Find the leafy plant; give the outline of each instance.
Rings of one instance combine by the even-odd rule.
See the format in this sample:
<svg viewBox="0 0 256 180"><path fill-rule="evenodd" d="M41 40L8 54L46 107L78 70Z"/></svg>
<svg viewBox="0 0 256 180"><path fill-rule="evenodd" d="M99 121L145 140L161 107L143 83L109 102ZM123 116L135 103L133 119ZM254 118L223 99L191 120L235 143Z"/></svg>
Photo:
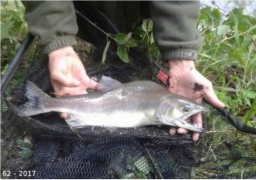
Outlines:
<svg viewBox="0 0 256 180"><path fill-rule="evenodd" d="M129 62L128 52L128 48L132 47L136 47L137 46L137 42L132 38L132 33L125 34L121 33L119 33L115 35L114 39L117 43L118 45L117 54L121 60L127 63L128 62Z"/></svg>
<svg viewBox="0 0 256 180"><path fill-rule="evenodd" d="M1 2L1 53L1 74L3 75L8 66L8 65L10 61L14 56L22 41L27 33L27 24L23 17L25 9L23 5L22 5L20 1L14 0L16 1L5 1Z"/></svg>
<svg viewBox="0 0 256 180"><path fill-rule="evenodd" d="M136 40L140 46L141 47L139 48L148 53L149 58L160 64L162 63L161 58L160 52L158 48L155 44L153 33L153 21L150 19L143 19L143 20L140 26L137 27L133 33L133 35Z"/></svg>
<svg viewBox="0 0 256 180"><path fill-rule="evenodd" d="M17 139L16 144L17 142L17 146L20 150L18 153L20 157L24 158L28 158L32 156L33 152L32 147L33 149L33 145L29 143L27 143L20 139Z"/></svg>
<svg viewBox="0 0 256 180"><path fill-rule="evenodd" d="M110 43L109 39L110 39L114 40L117 44L118 45L117 54L120 59L124 62L129 62L128 51L129 48L132 47L136 47L137 45L136 41L132 38L132 33L125 34L121 33L118 33L114 35L106 32L100 28L86 17L78 11L75 11L82 17L92 25L106 35L107 41L106 45L103 52L102 59L102 63L105 63L106 58L106 54L110 45Z"/></svg>
<svg viewBox="0 0 256 180"><path fill-rule="evenodd" d="M252 125L255 117L255 113L256 106L253 102L256 97L256 35L256 18L243 14L243 8L235 8L226 15L223 15L218 9L207 7L201 9L198 23L198 27L201 33L204 34L204 43L199 53L199 60L197 61L197 65L201 72L207 77L216 85L222 85L216 92L221 100L238 116L242 118L244 122Z"/></svg>

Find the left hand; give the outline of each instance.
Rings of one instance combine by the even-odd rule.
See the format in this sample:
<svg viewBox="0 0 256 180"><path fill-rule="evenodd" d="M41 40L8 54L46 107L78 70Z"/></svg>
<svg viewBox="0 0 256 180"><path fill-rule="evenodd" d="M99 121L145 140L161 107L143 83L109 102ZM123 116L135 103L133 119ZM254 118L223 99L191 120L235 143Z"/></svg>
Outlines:
<svg viewBox="0 0 256 180"><path fill-rule="evenodd" d="M86 94L86 90L87 88L96 89L98 83L89 78L85 70L85 68L78 56L71 46L67 46L56 50L48 54L49 59L49 63L50 79L52 85L57 96L62 96L67 94L71 95L75 95ZM61 113L61 117L65 118L68 116L66 113Z"/></svg>
<svg viewBox="0 0 256 180"><path fill-rule="evenodd" d="M72 95L76 95L85 94L87 88L95 89L98 83L90 79L86 73L85 69L81 61L76 53L71 46L66 46L52 52L48 54L49 58L49 62L50 80L56 94L60 96L67 94Z"/></svg>
<svg viewBox="0 0 256 180"><path fill-rule="evenodd" d="M170 75L169 83L170 85L168 89L170 92L178 94L202 104L203 97L204 98L215 107L223 108L226 105L218 99L213 89L211 82L195 69L194 60L169 60L169 77ZM197 113L191 117L192 122L196 124L198 127L202 127L202 117L201 113ZM177 128L170 128L170 134L175 135L176 131L180 134L186 134L188 131L182 128L175 129ZM199 133L194 131L193 136L193 140L196 141L199 139Z"/></svg>

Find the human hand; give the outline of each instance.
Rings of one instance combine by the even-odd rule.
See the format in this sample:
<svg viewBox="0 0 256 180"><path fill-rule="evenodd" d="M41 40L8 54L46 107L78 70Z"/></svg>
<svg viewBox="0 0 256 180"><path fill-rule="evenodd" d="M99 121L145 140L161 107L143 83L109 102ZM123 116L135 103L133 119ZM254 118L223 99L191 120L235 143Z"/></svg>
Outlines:
<svg viewBox="0 0 256 180"><path fill-rule="evenodd" d="M98 83L90 79L86 73L85 69L81 61L76 53L71 46L67 46L62 48L61 48L52 52L48 54L49 60L49 62L50 80L55 92L57 96L62 96L66 94L72 95L87 94L86 89L88 88L95 89ZM60 115L63 117L67 117L67 114L63 113Z"/></svg>
<svg viewBox="0 0 256 180"><path fill-rule="evenodd" d="M211 82L195 69L194 60L169 60L169 83L170 85L168 89L170 92L178 94L193 100L201 104L204 97L209 103L211 103L213 106L221 108L225 106L224 103L219 100L214 91ZM191 117L192 122L196 124L198 127L202 127L202 117L201 113L197 113ZM171 128L169 132L173 135L177 132L180 134L186 134L188 131L182 128L175 129L177 128ZM196 141L199 139L199 133L194 131L193 136L193 140Z"/></svg>

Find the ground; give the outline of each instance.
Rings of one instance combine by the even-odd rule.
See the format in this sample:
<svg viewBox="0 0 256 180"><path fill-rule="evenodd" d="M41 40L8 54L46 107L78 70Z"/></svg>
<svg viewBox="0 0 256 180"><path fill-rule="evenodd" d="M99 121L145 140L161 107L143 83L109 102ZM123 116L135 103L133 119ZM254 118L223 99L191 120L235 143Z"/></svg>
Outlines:
<svg viewBox="0 0 256 180"><path fill-rule="evenodd" d="M9 117L7 112L6 114L2 115L1 128L1 179L5 179L14 178L19 175L18 174L19 170L21 170L31 163L31 155L32 155L29 150L29 148L31 150L31 138L27 135L26 131L23 130L16 126L15 119ZM26 144L28 145L26 149ZM30 141L30 143L26 142Z"/></svg>

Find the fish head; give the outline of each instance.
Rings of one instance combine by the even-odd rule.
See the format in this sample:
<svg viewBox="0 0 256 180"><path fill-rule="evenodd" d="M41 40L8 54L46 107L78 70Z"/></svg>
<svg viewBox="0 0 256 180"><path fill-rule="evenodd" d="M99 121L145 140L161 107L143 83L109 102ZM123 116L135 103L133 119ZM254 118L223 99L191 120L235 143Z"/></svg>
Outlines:
<svg viewBox="0 0 256 180"><path fill-rule="evenodd" d="M205 112L209 111L209 110L200 104L197 103L191 100L181 96L174 94L172 94L160 103L157 110L157 114L160 120L163 124L170 125L174 125L173 122L176 121L184 121L188 119L191 116L199 112L205 111Z"/></svg>

